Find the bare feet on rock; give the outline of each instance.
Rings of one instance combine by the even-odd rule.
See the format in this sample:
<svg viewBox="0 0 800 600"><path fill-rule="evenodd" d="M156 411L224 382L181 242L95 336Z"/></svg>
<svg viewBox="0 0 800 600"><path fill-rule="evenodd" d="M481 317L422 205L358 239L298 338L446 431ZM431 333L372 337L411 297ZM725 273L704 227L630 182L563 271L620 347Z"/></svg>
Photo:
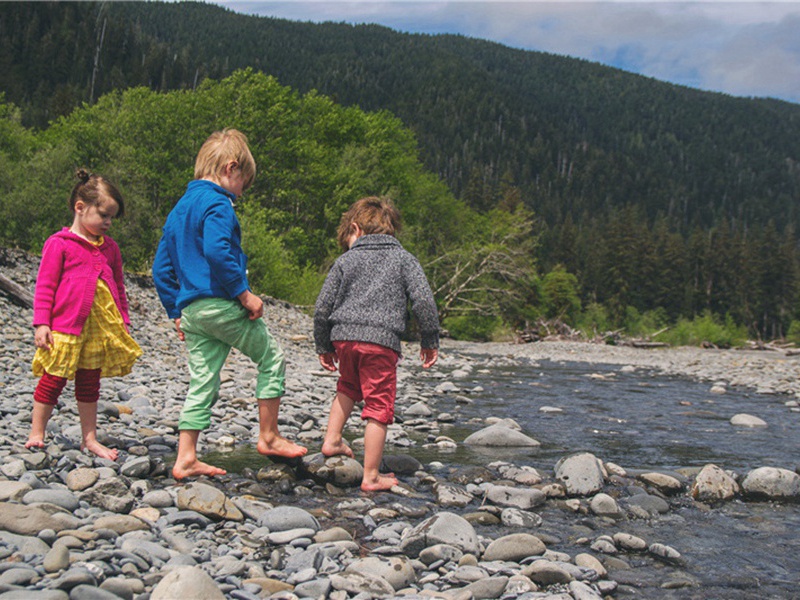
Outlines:
<svg viewBox="0 0 800 600"><path fill-rule="evenodd" d="M308 449L293 442L283 437L277 436L268 441L260 437L257 443L257 449L260 454L270 457L289 458L299 458L307 454Z"/></svg>
<svg viewBox="0 0 800 600"><path fill-rule="evenodd" d="M39 436L35 436L32 434L29 438L25 444L25 448L29 449L34 448L39 449L46 447L43 438Z"/></svg>
<svg viewBox="0 0 800 600"><path fill-rule="evenodd" d="M195 459L194 461L183 464L176 463L173 467L172 472L173 477L177 480L204 475L210 477L225 475L227 473L224 469L213 466Z"/></svg>
<svg viewBox="0 0 800 600"><path fill-rule="evenodd" d="M87 450L99 457L115 461L118 457L118 450L116 449L109 448L100 443L96 440L89 442L87 442L81 445L81 450Z"/></svg>
<svg viewBox="0 0 800 600"><path fill-rule="evenodd" d="M324 441L320 452L326 457L341 455L347 456L353 459L354 454L351 448L342 440L336 443Z"/></svg>
<svg viewBox="0 0 800 600"><path fill-rule="evenodd" d="M380 474L374 479L366 480L362 480L361 490L366 492L381 491L389 490L394 486L400 483L393 473L389 473L384 475Z"/></svg>

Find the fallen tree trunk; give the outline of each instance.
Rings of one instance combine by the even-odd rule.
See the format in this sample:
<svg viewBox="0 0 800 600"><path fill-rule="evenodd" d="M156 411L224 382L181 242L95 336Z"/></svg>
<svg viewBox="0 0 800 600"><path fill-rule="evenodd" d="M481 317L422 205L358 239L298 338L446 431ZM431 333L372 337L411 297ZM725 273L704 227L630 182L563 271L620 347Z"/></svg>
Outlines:
<svg viewBox="0 0 800 600"><path fill-rule="evenodd" d="M27 290L15 282L4 275L0 273L0 289L8 295L12 301L26 308L33 308L33 295Z"/></svg>

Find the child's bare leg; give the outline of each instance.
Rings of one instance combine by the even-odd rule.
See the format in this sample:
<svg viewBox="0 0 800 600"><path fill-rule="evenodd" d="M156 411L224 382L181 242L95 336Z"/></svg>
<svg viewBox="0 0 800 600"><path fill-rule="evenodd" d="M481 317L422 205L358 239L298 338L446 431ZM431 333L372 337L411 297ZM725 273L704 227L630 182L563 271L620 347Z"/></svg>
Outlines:
<svg viewBox="0 0 800 600"><path fill-rule="evenodd" d="M46 427L52 414L55 405L35 401L33 405L31 423L31 428L28 439L24 446L27 448L41 448L45 447L44 439L46 432Z"/></svg>
<svg viewBox="0 0 800 600"><path fill-rule="evenodd" d="M371 418L366 423L364 442L364 473L361 486L362 491L374 491L387 490L399 483L393 473L381 475L379 471L387 432L387 425Z"/></svg>
<svg viewBox="0 0 800 600"><path fill-rule="evenodd" d="M188 430L184 429L179 431L179 440L177 456L172 472L174 479L179 480L188 477L205 475L211 477L227 474L225 470L203 462L197 458L196 449L200 431L198 430Z"/></svg>
<svg viewBox="0 0 800 600"><path fill-rule="evenodd" d="M287 458L298 458L304 456L308 451L306 447L297 444L280 435L278 427L278 416L280 404L280 398L258 399L259 421L259 438L257 444L258 453L268 456L277 456Z"/></svg>
<svg viewBox="0 0 800 600"><path fill-rule="evenodd" d="M82 433L82 439L81 450L86 449L101 458L116 460L118 457L118 450L106 447L97 440L97 431L96 427L97 417L97 402L93 402L77 401Z"/></svg>
<svg viewBox="0 0 800 600"><path fill-rule="evenodd" d="M352 449L344 442L342 435L344 427L354 407L355 403L351 398L341 392L337 392L331 406L326 433L321 450L322 454L327 457L338 455L344 455L350 457L354 456Z"/></svg>

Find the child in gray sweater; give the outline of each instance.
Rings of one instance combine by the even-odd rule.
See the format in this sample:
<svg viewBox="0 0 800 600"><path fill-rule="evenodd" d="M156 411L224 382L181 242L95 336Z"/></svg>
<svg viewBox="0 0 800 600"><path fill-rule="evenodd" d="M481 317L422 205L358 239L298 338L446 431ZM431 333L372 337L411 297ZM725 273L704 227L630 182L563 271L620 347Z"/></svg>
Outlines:
<svg viewBox="0 0 800 600"><path fill-rule="evenodd" d="M340 372L336 395L332 404L322 452L325 456L344 455L353 457L352 449L342 439L343 429L356 403L365 404L360 417L366 421L364 440L364 472L361 489L365 491L387 490L398 483L394 475L379 473L388 425L393 422L396 391L396 368L401 349L401 336L407 324L407 309L409 300L421 333L421 358L424 369L433 366L438 358L439 327L437 311L432 292L420 264L394 237L401 227L400 214L389 199L368 197L356 201L343 216L338 231L338 241L346 251L332 266L316 302L314 325L315 343L321 365L327 370Z"/></svg>

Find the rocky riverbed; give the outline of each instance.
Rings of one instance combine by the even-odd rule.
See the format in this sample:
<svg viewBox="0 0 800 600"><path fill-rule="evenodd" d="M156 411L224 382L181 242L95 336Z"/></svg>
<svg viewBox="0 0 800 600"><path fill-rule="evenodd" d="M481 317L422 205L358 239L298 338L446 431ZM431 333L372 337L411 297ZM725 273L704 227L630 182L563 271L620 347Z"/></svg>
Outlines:
<svg viewBox="0 0 800 600"><path fill-rule="evenodd" d="M29 372L33 351L30 309L20 308L0 293L0 578L0 598L74 599L327 598L547 598L553 600L605 598L789 598L787 582L743 581L731 588L701 579L683 555L683 549L658 539L659 524L678 518L684 509L713 511L728 502L773 502L783 506L800 498L800 477L790 468L760 467L736 474L713 465L674 472L631 470L585 451L565 455L548 470L532 468L524 459L490 461L480 467L449 464L448 458L457 446L531 448L539 444L511 420L487 414L481 422L460 423L458 411L444 412L437 406L444 397L467 403L478 390L460 383L475 367L475 354L487 357L482 366L532 360L581 361L650 369L702 379L722 394L728 386L746 386L764 393L782 394L788 415L797 410L799 359L772 353L686 349L647 350L576 343L541 343L528 345L444 343L439 364L429 373L417 368L417 345L409 345L399 370L398 421L390 430L385 465L399 476L401 485L386 493L365 494L359 491L360 464L342 457L325 460L318 452L336 379L321 370L314 353L309 316L283 302L270 301L264 318L286 351L288 381L280 421L283 434L310 447L309 456L298 464L273 463L253 450L257 426L251 363L235 351L229 358L210 430L201 436L200 451L221 462L236 454L242 467L221 478L175 482L169 475L177 440L177 420L188 381L185 352L146 277L128 277L133 334L145 352L129 377L103 380L98 423L104 442L121 449L116 462L81 453L78 415L69 385L48 427L48 445L44 451L25 450L35 380ZM32 291L38 261L23 252L0 250L0 273ZM423 464L406 454L407 448L423 444L441 457ZM347 430L359 458L361 423L354 415ZM467 437L448 436L455 425L472 430Z"/></svg>

